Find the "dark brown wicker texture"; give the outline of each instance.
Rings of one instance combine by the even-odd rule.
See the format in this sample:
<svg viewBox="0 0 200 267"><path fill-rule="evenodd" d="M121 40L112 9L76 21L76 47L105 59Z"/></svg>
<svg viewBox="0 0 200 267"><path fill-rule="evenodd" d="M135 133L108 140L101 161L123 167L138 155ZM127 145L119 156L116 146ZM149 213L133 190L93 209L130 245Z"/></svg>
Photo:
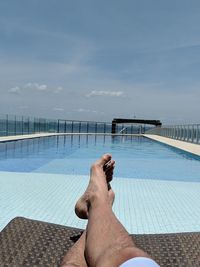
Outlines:
<svg viewBox="0 0 200 267"><path fill-rule="evenodd" d="M26 219L20 217L12 220L4 229L0 234L0 266L24 267L29 266L37 266L48 267L59 266L63 256L73 244L77 236L79 236L82 230L74 228ZM134 239L137 245L146 251L163 267L200 267L200 233L181 233L179 234L164 234L142 235L134 235Z"/></svg>

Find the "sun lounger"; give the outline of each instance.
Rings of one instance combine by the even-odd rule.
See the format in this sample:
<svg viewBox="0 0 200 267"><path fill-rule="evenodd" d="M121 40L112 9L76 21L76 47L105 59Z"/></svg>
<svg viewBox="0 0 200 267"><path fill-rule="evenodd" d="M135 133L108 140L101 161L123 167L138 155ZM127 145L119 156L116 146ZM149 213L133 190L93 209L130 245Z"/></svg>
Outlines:
<svg viewBox="0 0 200 267"><path fill-rule="evenodd" d="M64 226L17 217L10 222L0 233L0 266L14 266L19 267L34 266L51 267L59 265L64 255L74 243L81 234L82 230ZM200 267L200 233L179 233L177 234L157 234L133 235L137 246L145 250L163 267Z"/></svg>

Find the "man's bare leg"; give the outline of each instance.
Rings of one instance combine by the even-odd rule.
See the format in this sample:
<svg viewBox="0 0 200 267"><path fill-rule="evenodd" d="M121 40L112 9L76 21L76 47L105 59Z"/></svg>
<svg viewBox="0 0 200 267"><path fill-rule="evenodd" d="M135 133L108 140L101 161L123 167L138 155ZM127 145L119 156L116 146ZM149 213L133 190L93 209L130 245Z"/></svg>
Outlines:
<svg viewBox="0 0 200 267"><path fill-rule="evenodd" d="M86 235L86 231L84 231L81 236L78 240L68 252L64 257L62 261L61 267L88 267L88 265L87 265L84 253L85 253ZM108 193L109 197L109 205L112 207L114 200L115 195L111 187L110 188Z"/></svg>
<svg viewBox="0 0 200 267"><path fill-rule="evenodd" d="M85 192L77 202L75 206L75 212L78 217L82 219L88 219L88 212L89 198L92 192L93 191L94 191L96 186L93 180L95 179L91 179L92 176L90 175L90 180L87 188ZM110 154L106 154L104 155L103 155L102 159L96 161L91 168L91 172L92 172L93 166L99 165L100 167L102 163L103 165L103 173L104 173L107 185L107 189L108 191L110 187L110 183L113 177L113 173L115 161L111 159L111 155Z"/></svg>
<svg viewBox="0 0 200 267"><path fill-rule="evenodd" d="M148 255L143 251L137 248L127 232L117 219L112 211L110 203L110 192L114 198L114 194L112 190L108 190L107 178L103 168L107 159L107 155L104 155L101 159L94 164L91 169L91 177L87 192L87 197L85 198L87 205L84 206L83 202L84 198L81 199L82 203L79 207L81 207L81 212L85 212L84 217L89 216L87 230L64 258L62 267L69 267L76 266L83 267L87 266L94 267L117 267L122 263L131 258L139 256L148 257ZM85 254L83 248L85 246ZM76 258L79 254L79 259Z"/></svg>
<svg viewBox="0 0 200 267"><path fill-rule="evenodd" d="M145 252L137 248L126 230L113 213L109 200L108 187L106 177L102 167L105 165L105 154L101 159L94 164L91 169L90 186L89 184L90 189L87 196L88 218L88 223L86 233L85 256L88 266L93 267L117 267L124 262L131 258L138 257L149 257Z"/></svg>
<svg viewBox="0 0 200 267"><path fill-rule="evenodd" d="M84 254L85 250L86 236L86 232L85 230L79 239L68 252L64 257L61 264L61 267L87 267L87 265ZM105 159L110 163L106 166L104 166L104 172L106 177L107 183L107 188L109 189L108 193L109 205L112 207L114 200L114 193L109 183L112 179L113 172L114 166L114 161L110 161L111 157L110 155L105 155ZM87 193L85 193L76 204L77 213L84 217L85 219L88 215L87 204L88 197L87 199ZM86 192L90 191L90 187L89 185L86 191Z"/></svg>
<svg viewBox="0 0 200 267"><path fill-rule="evenodd" d="M87 265L84 254L85 248L86 232L84 231L81 236L78 240L73 246L67 253L64 257L61 264L61 267L87 267Z"/></svg>

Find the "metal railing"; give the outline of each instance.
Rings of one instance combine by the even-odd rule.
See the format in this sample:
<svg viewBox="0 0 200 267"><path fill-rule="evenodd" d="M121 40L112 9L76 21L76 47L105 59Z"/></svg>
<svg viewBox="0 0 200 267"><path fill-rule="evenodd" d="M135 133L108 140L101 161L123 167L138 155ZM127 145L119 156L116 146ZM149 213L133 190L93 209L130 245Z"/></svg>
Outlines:
<svg viewBox="0 0 200 267"><path fill-rule="evenodd" d="M148 134L153 134L162 136L178 140L193 143L200 144L200 124L191 124L189 125L178 125L170 126L156 127L149 130L144 133Z"/></svg>
<svg viewBox="0 0 200 267"><path fill-rule="evenodd" d="M105 133L111 134L112 128L112 123L108 122L84 121L73 120L53 119L38 118L25 116L9 115L8 114L4 115L0 115L0 136L8 136L29 134L40 133L100 133ZM145 125L126 125L126 127L122 124L116 124L116 132L119 134L139 134L144 133L145 129Z"/></svg>
<svg viewBox="0 0 200 267"><path fill-rule="evenodd" d="M41 133L111 133L111 123L102 122L84 121L69 120L53 119L37 118L24 116L6 115L0 115L0 136L22 135L26 134Z"/></svg>

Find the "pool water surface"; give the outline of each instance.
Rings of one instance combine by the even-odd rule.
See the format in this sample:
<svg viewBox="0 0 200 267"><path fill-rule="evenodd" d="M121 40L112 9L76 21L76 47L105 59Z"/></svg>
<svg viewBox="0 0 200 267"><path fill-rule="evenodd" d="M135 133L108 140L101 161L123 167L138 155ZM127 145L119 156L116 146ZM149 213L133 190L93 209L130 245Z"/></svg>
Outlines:
<svg viewBox="0 0 200 267"><path fill-rule="evenodd" d="M115 176L120 177L144 179L170 180L183 181L200 181L200 157L193 156L190 154L163 144L151 140L143 137L130 137L118 136L114 137L108 136L95 136L81 135L79 136L67 136L49 137L3 143L0 144L0 171L27 172L53 173L58 174L76 174L87 175L89 172L89 168L95 159L105 153L111 153L113 157L116 161Z"/></svg>

